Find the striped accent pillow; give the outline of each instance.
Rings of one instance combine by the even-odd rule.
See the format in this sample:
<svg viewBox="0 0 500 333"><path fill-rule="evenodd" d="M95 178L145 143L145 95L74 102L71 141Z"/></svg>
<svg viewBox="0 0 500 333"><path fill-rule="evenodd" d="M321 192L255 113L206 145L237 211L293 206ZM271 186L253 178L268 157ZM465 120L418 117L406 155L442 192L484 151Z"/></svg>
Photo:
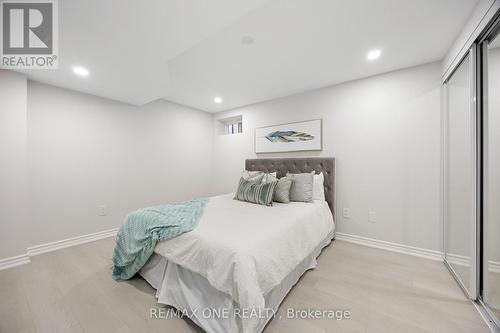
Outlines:
<svg viewBox="0 0 500 333"><path fill-rule="evenodd" d="M234 199L258 204L262 205L271 206L275 187L276 187L277 181L273 181L268 183L261 184L245 180L246 179L241 178Z"/></svg>

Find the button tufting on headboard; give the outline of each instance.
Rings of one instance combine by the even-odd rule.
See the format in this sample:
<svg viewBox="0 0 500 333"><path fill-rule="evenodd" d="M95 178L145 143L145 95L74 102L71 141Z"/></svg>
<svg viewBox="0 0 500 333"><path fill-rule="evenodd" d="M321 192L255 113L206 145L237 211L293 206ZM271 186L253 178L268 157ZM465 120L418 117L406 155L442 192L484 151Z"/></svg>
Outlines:
<svg viewBox="0 0 500 333"><path fill-rule="evenodd" d="M334 217L335 217L335 158L275 158L273 159L247 159L245 163L246 170L251 171L277 172L277 176L281 177L285 176L287 172L295 173L316 171L317 175L322 171L324 175L325 198L328 203Z"/></svg>

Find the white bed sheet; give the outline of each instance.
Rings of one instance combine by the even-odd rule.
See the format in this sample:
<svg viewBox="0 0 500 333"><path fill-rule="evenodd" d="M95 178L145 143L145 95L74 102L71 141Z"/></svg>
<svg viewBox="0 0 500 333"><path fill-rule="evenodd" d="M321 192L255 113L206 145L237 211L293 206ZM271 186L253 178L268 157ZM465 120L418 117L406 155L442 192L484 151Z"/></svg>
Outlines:
<svg viewBox="0 0 500 333"><path fill-rule="evenodd" d="M192 231L181 235L173 239L158 243L155 249L156 253L167 258L171 262L198 274L207 279L211 286L220 291L227 294L243 309L261 309L265 307L264 295L280 283L334 230L333 217L326 201L315 201L311 203L294 202L287 204L274 203L272 207L264 206L233 200L233 194L211 197L196 228ZM245 330L253 331L248 326Z"/></svg>
<svg viewBox="0 0 500 333"><path fill-rule="evenodd" d="M334 236L332 231L315 249L312 253L308 256L278 285L265 295L266 309L274 310L261 318L248 318L233 315L239 306L230 296L212 287L207 280L198 274L190 271L172 262L167 262L166 258L155 253L151 257L148 262L139 272L146 281L157 290L156 295L158 303L172 306L177 309L187 311L186 313L196 310L190 318L207 333L244 333L248 332L257 333L262 332L268 321L272 319L280 304L291 289L305 272L317 266L316 260L322 249L330 243ZM215 310L215 316L206 316L203 311L208 309ZM217 316L217 311L227 310L228 316Z"/></svg>

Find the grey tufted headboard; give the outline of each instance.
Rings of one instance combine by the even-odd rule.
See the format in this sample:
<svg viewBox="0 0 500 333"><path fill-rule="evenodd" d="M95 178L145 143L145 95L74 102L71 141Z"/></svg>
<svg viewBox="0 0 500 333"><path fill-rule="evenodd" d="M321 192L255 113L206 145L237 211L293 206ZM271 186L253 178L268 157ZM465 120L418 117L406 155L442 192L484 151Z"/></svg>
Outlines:
<svg viewBox="0 0 500 333"><path fill-rule="evenodd" d="M335 158L264 158L262 159L247 159L245 163L246 170L251 171L277 172L278 178L285 176L287 172L294 173L300 173L316 171L317 175L322 171L324 175L324 180L325 198L329 205L333 216L335 217Z"/></svg>

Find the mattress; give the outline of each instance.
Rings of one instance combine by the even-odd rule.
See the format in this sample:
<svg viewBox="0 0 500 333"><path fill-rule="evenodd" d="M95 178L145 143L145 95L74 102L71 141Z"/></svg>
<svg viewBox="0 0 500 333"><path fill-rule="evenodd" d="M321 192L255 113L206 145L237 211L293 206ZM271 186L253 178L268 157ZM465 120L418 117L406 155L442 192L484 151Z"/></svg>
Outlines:
<svg viewBox="0 0 500 333"><path fill-rule="evenodd" d="M294 202L287 204L276 203L271 207L257 205L233 200L233 194L211 197L196 228L192 231L169 240L158 243L155 249L155 254L140 272L158 291L158 302L180 308L215 308L253 310L272 309L277 307L288 291L306 270L315 266L315 260L321 249L329 243L333 237L334 227L333 218L327 203L323 201L308 203ZM208 332L260 332L269 318L254 318L198 318L192 319Z"/></svg>

